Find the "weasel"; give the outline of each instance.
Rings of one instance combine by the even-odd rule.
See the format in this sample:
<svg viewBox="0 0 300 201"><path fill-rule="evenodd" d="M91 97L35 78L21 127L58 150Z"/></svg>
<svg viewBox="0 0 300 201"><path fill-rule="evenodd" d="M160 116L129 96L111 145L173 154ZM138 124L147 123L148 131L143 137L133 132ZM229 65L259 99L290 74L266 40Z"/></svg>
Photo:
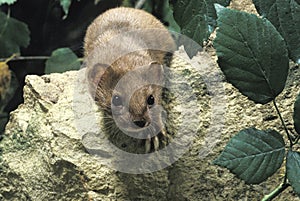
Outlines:
<svg viewBox="0 0 300 201"><path fill-rule="evenodd" d="M153 148L156 152L160 146L157 134L162 134L165 138L167 135L163 122L162 114L163 110L162 103L162 91L164 84L164 70L163 66L166 54L174 52L175 44L171 36L168 31L160 21L150 14L142 10L130 8L121 7L108 10L96 18L88 28L84 40L84 62L87 67L87 75L90 85L90 90L94 98L100 109L110 121L111 125L105 125L110 129L118 132L121 131L135 138L145 139L145 153L151 152L151 142L153 142Z"/></svg>

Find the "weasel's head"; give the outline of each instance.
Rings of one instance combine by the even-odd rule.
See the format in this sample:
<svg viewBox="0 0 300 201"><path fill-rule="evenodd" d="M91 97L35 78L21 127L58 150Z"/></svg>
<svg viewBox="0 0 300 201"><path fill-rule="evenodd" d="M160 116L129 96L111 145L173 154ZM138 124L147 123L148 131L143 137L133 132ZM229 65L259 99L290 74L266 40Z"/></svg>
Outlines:
<svg viewBox="0 0 300 201"><path fill-rule="evenodd" d="M161 131L161 114L163 109L161 105L162 101L162 90L164 83L164 73L163 66L155 62L152 62L148 65L131 69L129 68L119 68L102 64L97 64L91 72L96 87L95 94L95 99L100 108L110 117L111 117L119 128L126 133L142 133L144 139L144 134L151 135L155 135Z"/></svg>

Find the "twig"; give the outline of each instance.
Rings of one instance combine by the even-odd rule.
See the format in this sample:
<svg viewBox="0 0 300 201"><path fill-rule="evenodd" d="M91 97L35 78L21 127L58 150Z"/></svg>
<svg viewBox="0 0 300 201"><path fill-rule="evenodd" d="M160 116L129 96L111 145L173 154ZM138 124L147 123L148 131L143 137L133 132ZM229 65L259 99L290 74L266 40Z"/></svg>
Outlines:
<svg viewBox="0 0 300 201"><path fill-rule="evenodd" d="M285 131L289 140L290 144L290 148L292 148L293 144L293 141L291 137L285 124L280 112L277 106L275 99L274 98L273 103L274 105L278 115L281 121Z"/></svg>
<svg viewBox="0 0 300 201"><path fill-rule="evenodd" d="M282 192L288 187L290 186L290 184L284 183L281 184L274 190L269 194L265 196L264 197L262 200L263 201L270 201Z"/></svg>
<svg viewBox="0 0 300 201"><path fill-rule="evenodd" d="M11 61L26 60L45 60L51 58L48 56L16 56L16 57L10 60ZM1 61L5 61L9 58L0 58L0 63Z"/></svg>

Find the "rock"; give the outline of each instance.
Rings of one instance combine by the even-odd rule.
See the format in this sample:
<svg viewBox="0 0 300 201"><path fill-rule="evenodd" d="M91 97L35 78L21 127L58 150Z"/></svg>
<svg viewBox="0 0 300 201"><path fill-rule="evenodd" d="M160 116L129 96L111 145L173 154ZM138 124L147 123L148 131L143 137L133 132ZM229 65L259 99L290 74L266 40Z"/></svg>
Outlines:
<svg viewBox="0 0 300 201"><path fill-rule="evenodd" d="M255 200L262 198L264 192L268 192L279 184L278 175L270 178L268 182L253 187L236 178L225 169L215 166L211 164L226 144L231 136L243 128L253 125L263 128L270 126L278 127L278 119L271 119L266 121L262 118L271 112L268 104L263 111L256 105L245 98L229 84L225 83L223 78L215 63L206 54L201 54L190 60L182 49L172 65L172 69L181 76L170 80L170 86L179 86L192 91L180 91L171 102L165 105L169 113L167 126L174 134L171 140L173 147L163 152L146 154L135 154L131 152L135 147L142 146L118 136L108 139L106 135L101 132L101 115L88 92L85 77L85 69L58 74L39 76L31 75L26 77L26 85L24 89L24 103L16 110L10 114L10 120L6 128L4 139L0 143L1 150L0 195L0 200L99 200L103 201L120 200L236 200L248 199ZM291 88L288 94L296 94L296 88ZM282 196L292 196L284 192ZM280 102L287 102L280 98ZM283 104L290 107L292 104Z"/></svg>

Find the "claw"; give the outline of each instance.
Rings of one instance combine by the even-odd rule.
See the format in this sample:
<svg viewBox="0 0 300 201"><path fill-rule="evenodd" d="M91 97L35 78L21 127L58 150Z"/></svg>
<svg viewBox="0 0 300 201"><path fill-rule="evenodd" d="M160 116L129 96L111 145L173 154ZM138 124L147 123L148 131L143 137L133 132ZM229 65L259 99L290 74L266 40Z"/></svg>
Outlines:
<svg viewBox="0 0 300 201"><path fill-rule="evenodd" d="M146 140L145 143L145 153L149 153L151 148L151 140L150 135L149 135Z"/></svg>
<svg viewBox="0 0 300 201"><path fill-rule="evenodd" d="M160 144L159 139L157 135L151 138L149 134L145 142L145 153L149 153L151 150L151 142L153 142L154 151L158 151L159 149ZM164 139L166 140L162 141L163 145L163 146L167 146L165 145L168 144L169 138L168 134L167 134L165 129L162 129L161 134L162 134Z"/></svg>
<svg viewBox="0 0 300 201"><path fill-rule="evenodd" d="M150 138L150 135L149 135L145 142L145 153L149 153L151 149L151 141L153 141L154 150L157 151L159 148L159 140L157 136L155 136L152 138Z"/></svg>
<svg viewBox="0 0 300 201"><path fill-rule="evenodd" d="M165 129L163 129L162 128L161 133L164 137L167 137L168 136Z"/></svg>
<svg viewBox="0 0 300 201"><path fill-rule="evenodd" d="M159 147L159 140L157 136L154 136L153 138L154 150L157 151Z"/></svg>

